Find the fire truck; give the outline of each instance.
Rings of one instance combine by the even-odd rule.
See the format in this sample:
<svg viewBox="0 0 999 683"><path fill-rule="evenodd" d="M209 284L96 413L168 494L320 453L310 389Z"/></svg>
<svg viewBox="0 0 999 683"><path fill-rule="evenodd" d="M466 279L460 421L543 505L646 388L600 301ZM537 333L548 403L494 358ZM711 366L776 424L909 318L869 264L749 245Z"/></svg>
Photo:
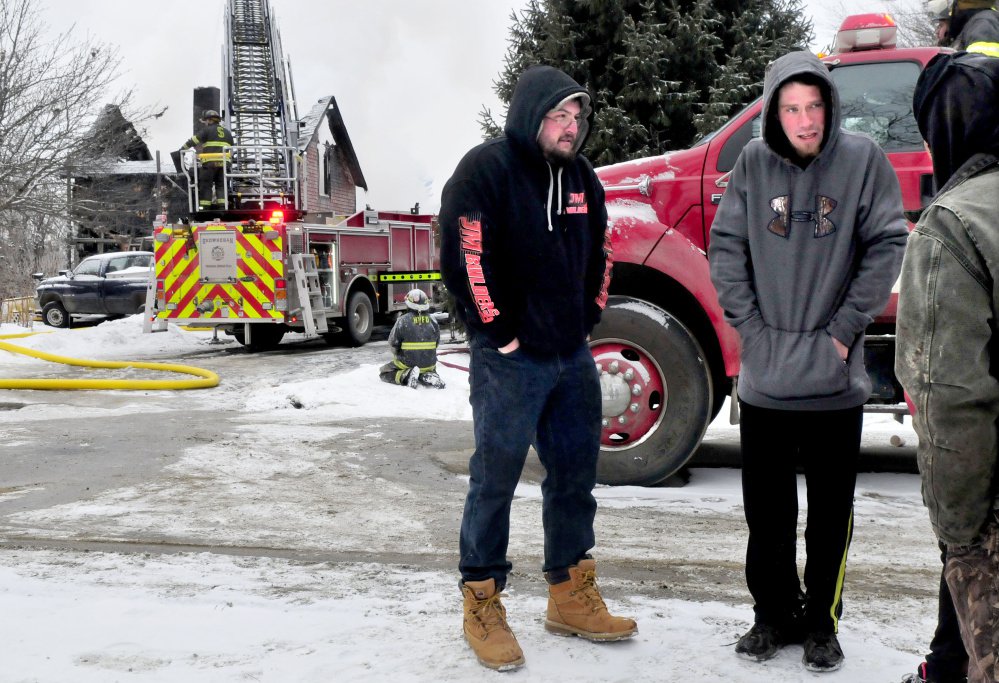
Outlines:
<svg viewBox="0 0 999 683"><path fill-rule="evenodd" d="M602 449L597 478L603 483L649 485L663 481L685 464L695 452L709 423L718 415L728 395L734 398L739 369L739 335L726 323L710 278L707 254L711 225L731 172L743 147L761 132L761 100L756 100L691 148L600 168L596 172L605 187L615 263L607 310L591 337L591 350L600 370L603 399ZM944 48L896 48L896 27L888 14L870 14L847 17L837 35L834 51L823 58L840 93L843 127L872 136L886 153L899 178L907 217L912 221L933 196L932 166L911 111L912 94L921 69ZM884 312L868 327L865 358L874 389L865 410L894 414L899 420L906 411L901 388L893 373L896 291Z"/></svg>
<svg viewBox="0 0 999 683"><path fill-rule="evenodd" d="M299 128L290 74L268 0L227 0L223 69L222 108L227 112L235 144L228 150L224 174L225 196L215 210L200 210L197 163L188 168L188 217L172 222L160 215L154 224L155 281L147 299L148 329L160 328L169 322L224 331L253 351L275 348L288 330L358 346L369 340L376 316L405 309L403 299L408 290L420 287L432 297L439 277L431 216L413 213L364 210L334 222L308 222L307 195L309 164L303 163L298 138Z"/></svg>

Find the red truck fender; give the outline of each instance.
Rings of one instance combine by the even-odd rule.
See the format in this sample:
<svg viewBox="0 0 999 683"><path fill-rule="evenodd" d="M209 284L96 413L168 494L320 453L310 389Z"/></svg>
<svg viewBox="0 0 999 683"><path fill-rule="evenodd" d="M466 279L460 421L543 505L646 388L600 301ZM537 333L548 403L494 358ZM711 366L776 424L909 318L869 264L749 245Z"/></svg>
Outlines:
<svg viewBox="0 0 999 683"><path fill-rule="evenodd" d="M716 290L710 278L709 266L705 252L677 231L667 230L653 250L644 261L644 265L654 268L672 278L696 299L710 322L721 351L726 374L731 377L738 374L739 368L740 341L738 334L724 319L724 313L719 304Z"/></svg>
<svg viewBox="0 0 999 683"><path fill-rule="evenodd" d="M600 483L653 485L660 482L681 467L698 444L727 391L716 379L722 355L731 356L738 367L738 337L724 321L709 275L706 254L681 233L663 226L650 205L632 200L618 200L607 203L615 265L607 308L591 336L590 346L600 374L602 405L601 457L597 469Z"/></svg>

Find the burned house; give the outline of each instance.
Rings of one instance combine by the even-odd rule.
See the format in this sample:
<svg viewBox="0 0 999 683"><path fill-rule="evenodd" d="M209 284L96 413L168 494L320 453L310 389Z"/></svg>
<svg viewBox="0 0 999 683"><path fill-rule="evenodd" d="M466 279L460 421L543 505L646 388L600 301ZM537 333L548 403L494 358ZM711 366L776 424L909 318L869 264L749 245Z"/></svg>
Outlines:
<svg viewBox="0 0 999 683"><path fill-rule="evenodd" d="M299 122L299 149L302 155L302 167L299 174L301 185L300 193L307 211L307 220L318 222L333 222L353 214L360 208L356 204L356 188L367 190L367 185L335 99L332 95L319 100Z"/></svg>
<svg viewBox="0 0 999 683"><path fill-rule="evenodd" d="M94 253L140 247L151 234L154 218L162 213L172 218L189 216L188 177L177 169L169 157L158 152L154 156L135 128L116 107L108 106L93 128L91 152L69 179L70 203L74 226L72 241L77 258ZM297 124L299 161L298 176L300 197L309 221L335 223L358 211L356 188L368 188L335 99L328 96L319 100ZM218 88L196 88L194 99L194 118L198 118L204 108L218 107Z"/></svg>
<svg viewBox="0 0 999 683"><path fill-rule="evenodd" d="M151 234L153 221L156 215L164 212L175 216L187 214L186 178L151 153L132 123L125 119L117 107L108 105L93 127L89 148L68 178L70 211L74 230L70 240L77 258L95 253L140 247L143 239Z"/></svg>

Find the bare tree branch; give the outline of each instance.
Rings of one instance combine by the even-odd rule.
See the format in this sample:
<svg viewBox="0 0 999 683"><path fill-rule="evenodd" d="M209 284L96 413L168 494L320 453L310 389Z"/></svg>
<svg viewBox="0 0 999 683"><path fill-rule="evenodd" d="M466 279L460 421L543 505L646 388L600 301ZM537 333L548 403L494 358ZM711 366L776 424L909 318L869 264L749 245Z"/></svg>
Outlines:
<svg viewBox="0 0 999 683"><path fill-rule="evenodd" d="M126 129L108 116L109 106L121 120L144 121L154 114L129 110L131 91L111 94L119 72L120 57L117 48L90 39L76 40L72 28L61 34L49 30L32 0L3 0L0 4L0 296L25 295L34 291L29 274L34 270L54 270L44 263L47 254L68 266L64 244L69 234L69 223L74 212L69 199L70 179L108 168L141 140L130 123ZM101 215L116 205L114 196L97 197L91 211ZM129 211L127 204L116 209Z"/></svg>

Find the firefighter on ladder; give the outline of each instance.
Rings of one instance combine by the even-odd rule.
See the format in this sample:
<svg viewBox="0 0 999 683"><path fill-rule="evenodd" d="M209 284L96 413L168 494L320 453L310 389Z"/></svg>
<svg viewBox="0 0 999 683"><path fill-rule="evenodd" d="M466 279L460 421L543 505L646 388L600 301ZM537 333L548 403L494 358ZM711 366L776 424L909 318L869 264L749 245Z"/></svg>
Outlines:
<svg viewBox="0 0 999 683"><path fill-rule="evenodd" d="M436 371L437 349L440 337L439 325L429 313L430 305L428 297L422 290L414 289L406 293L405 304L409 310L400 316L395 323L389 335L389 343L394 353L394 360L380 367L380 376L383 381L399 385L406 385L414 389L420 384L431 387L443 389L445 384Z"/></svg>
<svg viewBox="0 0 999 683"><path fill-rule="evenodd" d="M230 157L229 149L235 142L229 129L221 123L221 116L216 110L205 110L200 119L204 126L182 146L181 151L193 147L197 149L200 169L198 175L198 209L203 211L214 208L221 209L226 207L226 192L224 180L224 168Z"/></svg>

